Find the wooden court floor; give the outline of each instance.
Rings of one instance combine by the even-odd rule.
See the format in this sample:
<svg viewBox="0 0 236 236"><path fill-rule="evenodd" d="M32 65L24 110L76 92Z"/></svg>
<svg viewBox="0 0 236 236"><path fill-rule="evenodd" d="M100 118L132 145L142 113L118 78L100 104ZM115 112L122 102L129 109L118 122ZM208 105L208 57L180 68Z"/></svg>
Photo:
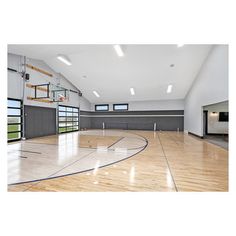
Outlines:
<svg viewBox="0 0 236 236"><path fill-rule="evenodd" d="M228 191L228 151L215 145L182 132L167 132L139 131L125 131L125 132L143 136L148 141L148 145L141 151L129 158L96 170L96 173L92 170L77 174L29 183L12 185L8 185L8 191L26 192L51 191L70 191L74 192L81 191L88 192L93 192L97 191L102 192L110 191L114 192L137 191L141 192L146 191L150 192L157 191ZM114 141L120 142L118 138L113 137L111 138L107 137L107 142L100 138L97 139L104 144ZM45 138L46 142L51 143L55 142L55 136ZM42 142L42 139L34 139L34 142ZM92 142L91 145L97 145Z"/></svg>

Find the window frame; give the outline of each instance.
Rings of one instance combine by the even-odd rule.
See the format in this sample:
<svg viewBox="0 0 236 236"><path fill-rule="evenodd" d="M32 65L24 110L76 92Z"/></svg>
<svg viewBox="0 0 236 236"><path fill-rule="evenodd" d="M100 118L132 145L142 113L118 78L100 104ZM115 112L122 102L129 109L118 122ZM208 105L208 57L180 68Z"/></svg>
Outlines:
<svg viewBox="0 0 236 236"><path fill-rule="evenodd" d="M127 103L123 103L121 104L113 104L113 111L128 111L129 109L129 104ZM115 109L115 106L119 106L120 105L126 105L127 107L127 109Z"/></svg>
<svg viewBox="0 0 236 236"><path fill-rule="evenodd" d="M8 120L7 121L7 128L12 125L16 125L20 126L20 130L18 131L7 131L7 134L16 133L20 133L20 137L15 139L8 139L8 136L7 138L7 142L13 142L18 141L22 139L23 127L23 121L22 123L23 117L23 101L20 99L11 98L7 98L7 102L9 100L14 101L16 101L20 102L20 107L12 107L7 105L7 109L16 109L20 110L20 115L8 115L7 113L7 119L10 117L16 117L20 118L20 123L8 123Z"/></svg>
<svg viewBox="0 0 236 236"><path fill-rule="evenodd" d="M109 104L96 104L95 107L95 111L100 112L109 111ZM98 108L100 106L107 106L107 109L105 110L97 110L97 106Z"/></svg>
<svg viewBox="0 0 236 236"><path fill-rule="evenodd" d="M58 118L58 125L57 130L59 135L60 134L72 132L76 132L80 130L79 126L80 124L79 118L80 116L80 111L79 107L69 106L63 105L59 105L58 108L57 116ZM58 114L61 112L65 113L65 116L62 116ZM60 132L60 128L65 128L66 131L61 131ZM63 118L65 118L65 121L60 121L61 116ZM60 107L65 107L66 109L64 110L60 110ZM65 126L60 126L60 123L64 123L66 124ZM67 111L67 107L68 108L72 108L72 111ZM72 118L72 121L67 121L67 118ZM67 113L71 113L72 115L73 116L67 116ZM71 123L73 125L68 125L67 126L67 123ZM73 110L75 108L79 111L73 111ZM78 128L74 130L74 129L75 126ZM77 116L75 116L72 114L77 114ZM74 120L75 117L78 120ZM68 130L67 132L67 129L71 129L72 130ZM74 124L74 123L78 123L75 125Z"/></svg>

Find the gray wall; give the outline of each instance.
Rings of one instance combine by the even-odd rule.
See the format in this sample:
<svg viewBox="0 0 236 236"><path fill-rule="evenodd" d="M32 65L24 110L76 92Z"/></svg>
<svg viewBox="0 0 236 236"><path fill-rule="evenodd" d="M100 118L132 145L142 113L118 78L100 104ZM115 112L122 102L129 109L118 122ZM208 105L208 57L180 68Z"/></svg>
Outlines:
<svg viewBox="0 0 236 236"><path fill-rule="evenodd" d="M175 131L178 129L183 132L184 120L184 110L173 110L171 111L138 111L116 112L85 112L81 111L80 118L80 122L81 128L101 129L103 126L103 121L105 124L105 129L133 129L140 130L138 129L147 130L153 130L154 124L155 122L157 125L157 130L164 130Z"/></svg>
<svg viewBox="0 0 236 236"><path fill-rule="evenodd" d="M91 118L90 116L92 115L91 112L83 111L80 110L80 129L86 129L84 128L90 129L91 127Z"/></svg>
<svg viewBox="0 0 236 236"><path fill-rule="evenodd" d="M56 109L54 108L50 108L35 106L30 106L26 105L25 107L24 105L25 111L25 119L26 123L25 128L25 132L26 138L31 138L43 136L56 134Z"/></svg>

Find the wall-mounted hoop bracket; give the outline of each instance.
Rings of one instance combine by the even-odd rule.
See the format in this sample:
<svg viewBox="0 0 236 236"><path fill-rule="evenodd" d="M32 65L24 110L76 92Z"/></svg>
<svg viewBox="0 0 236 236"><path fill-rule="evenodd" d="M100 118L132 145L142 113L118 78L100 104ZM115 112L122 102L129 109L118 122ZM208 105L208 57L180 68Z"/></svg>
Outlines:
<svg viewBox="0 0 236 236"><path fill-rule="evenodd" d="M34 89L34 98L37 99L41 99L50 98L50 83L46 83L48 84L44 84L32 85L32 86Z"/></svg>

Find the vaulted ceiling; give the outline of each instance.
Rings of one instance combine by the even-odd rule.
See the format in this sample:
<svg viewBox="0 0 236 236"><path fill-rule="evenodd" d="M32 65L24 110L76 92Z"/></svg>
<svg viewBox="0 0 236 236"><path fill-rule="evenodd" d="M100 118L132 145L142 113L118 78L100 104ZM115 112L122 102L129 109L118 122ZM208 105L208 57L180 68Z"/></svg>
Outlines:
<svg viewBox="0 0 236 236"><path fill-rule="evenodd" d="M148 100L183 99L186 95L211 49L213 45L185 45L181 48L176 45L133 45L129 44L121 46L124 52L124 57L118 57L112 45L58 45L25 45L9 45L7 50L11 53L27 56L28 57L42 60L57 72L62 74L77 87L81 90L84 96L92 103L115 102L141 101ZM69 66L56 59L58 54L66 55L70 60L73 65ZM169 84L173 84L172 93L167 93L166 91ZM130 90L131 86L135 91L135 96L131 95ZM93 92L95 89L100 95L100 97L96 97Z"/></svg>

